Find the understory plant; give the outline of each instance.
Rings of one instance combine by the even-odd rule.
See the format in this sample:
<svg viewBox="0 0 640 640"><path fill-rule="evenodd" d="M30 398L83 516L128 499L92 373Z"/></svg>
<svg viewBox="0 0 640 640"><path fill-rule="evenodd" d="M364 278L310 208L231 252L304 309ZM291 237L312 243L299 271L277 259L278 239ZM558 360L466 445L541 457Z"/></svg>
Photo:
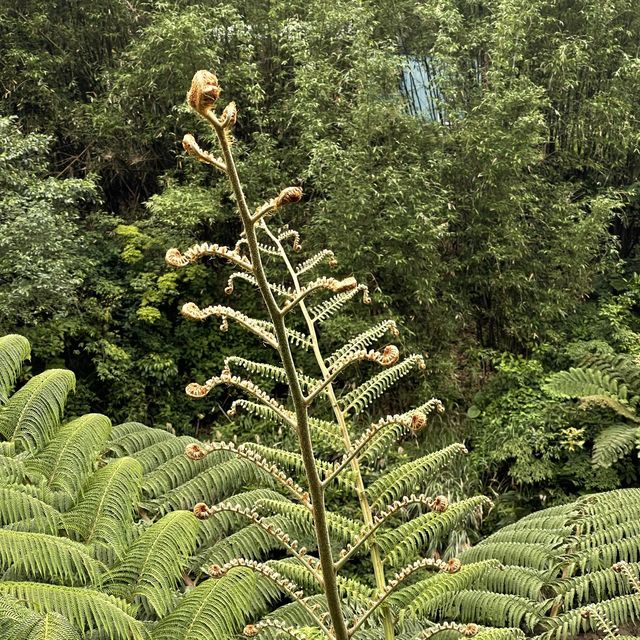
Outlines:
<svg viewBox="0 0 640 640"><path fill-rule="evenodd" d="M313 274L326 263L336 266L332 251L325 249L303 261L294 259L300 248L300 234L286 226L275 228L270 223L284 206L301 201L303 193L300 187L289 187L254 209L248 204L233 155L231 131L237 120L236 104L230 103L218 114L215 107L221 90L215 75L207 71L197 71L187 96L188 105L212 127L220 147L220 157L201 148L192 134L186 134L182 144L189 155L226 175L243 228L235 247L200 243L183 252L174 247L166 253L167 264L182 268L204 257L218 257L235 267L225 292L232 295L236 284L248 285L258 291L266 315L258 319L223 304L201 308L191 301L182 306L182 315L197 321L219 317L226 332L231 322L254 334L265 346L265 362L257 362L235 355L227 357L221 371L206 381L188 384L186 393L200 399L219 386L228 386L245 396L233 402L229 414L242 410L261 419L272 420L296 436L297 450L222 441L188 445L186 453L193 461L229 453L244 465L256 466L287 499L257 496L251 503L230 498L216 504L198 503L193 510L199 519L221 522L242 521L249 525L230 537L229 550L238 552L225 563L211 563L203 570L214 579L248 569L281 594L271 601L278 605L284 597L290 602L246 626L245 636L342 639L357 638L426 637L438 630L424 614L428 602L415 606L416 594L428 590L435 598L475 581L486 569L486 562L463 566L455 556L444 559L438 555L438 543L449 533L491 504L483 495L453 503L433 490L444 467L466 451L462 444L455 444L372 475L372 464L400 439L425 429L432 413L444 410L440 402L432 398L412 409L372 421L369 407L394 384L415 369L425 369L423 357L415 353L401 360L399 348L391 343L377 350L370 347L387 334L398 335L392 319L376 323L327 356L322 351L318 328L359 294L369 303L368 289L353 278ZM357 387L340 391L339 380L348 367L369 365L381 367ZM286 384L286 398L277 398L268 392L274 382ZM282 551L289 557L263 560L265 549ZM479 627L459 629L456 634L483 635ZM290 534L297 529L300 540Z"/></svg>

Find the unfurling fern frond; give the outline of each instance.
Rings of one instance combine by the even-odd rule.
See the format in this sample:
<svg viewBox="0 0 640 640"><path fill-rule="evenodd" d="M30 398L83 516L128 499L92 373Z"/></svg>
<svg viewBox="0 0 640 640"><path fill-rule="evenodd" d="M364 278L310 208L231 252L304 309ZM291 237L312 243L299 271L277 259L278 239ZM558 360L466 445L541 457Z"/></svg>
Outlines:
<svg viewBox="0 0 640 640"><path fill-rule="evenodd" d="M408 462L394 468L381 477L368 487L367 492L374 505L379 508L400 498L405 494L417 491L432 478L433 474L438 472L456 456L466 453L466 448L462 444L455 443L441 450Z"/></svg>
<svg viewBox="0 0 640 640"><path fill-rule="evenodd" d="M15 334L10 334L5 336L0 336L0 406L6 403L10 392L14 385L20 373L24 361L30 359L30 344L28 340L22 336Z"/></svg>
<svg viewBox="0 0 640 640"><path fill-rule="evenodd" d="M356 411L360 412L378 398L391 386L407 374L415 367L424 368L424 359L419 355L412 355L401 362L380 372L340 399L340 404L345 413L355 409Z"/></svg>
<svg viewBox="0 0 640 640"><path fill-rule="evenodd" d="M13 395L0 412L0 435L9 440L15 440L20 448L34 452L43 448L54 436L60 421L68 394L75 388L75 375L69 371L60 369L51 369L31 378L24 386Z"/></svg>

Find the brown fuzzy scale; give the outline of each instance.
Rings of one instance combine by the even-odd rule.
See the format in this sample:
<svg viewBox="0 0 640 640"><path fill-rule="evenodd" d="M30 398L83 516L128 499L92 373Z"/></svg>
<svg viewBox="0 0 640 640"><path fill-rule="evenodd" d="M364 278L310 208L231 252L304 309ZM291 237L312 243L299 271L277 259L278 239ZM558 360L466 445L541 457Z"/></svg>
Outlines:
<svg viewBox="0 0 640 640"><path fill-rule="evenodd" d="M201 115L205 115L212 107L220 96L221 90L216 76L208 70L199 70L194 74L190 88L187 94L187 102L192 109Z"/></svg>

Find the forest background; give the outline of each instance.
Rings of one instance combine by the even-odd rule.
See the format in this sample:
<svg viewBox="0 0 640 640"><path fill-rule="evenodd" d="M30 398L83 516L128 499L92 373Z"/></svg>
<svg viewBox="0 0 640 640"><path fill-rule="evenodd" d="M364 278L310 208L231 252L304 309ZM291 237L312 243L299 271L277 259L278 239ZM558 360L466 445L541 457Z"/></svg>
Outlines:
<svg viewBox="0 0 640 640"><path fill-rule="evenodd" d="M236 237L238 223L220 178L184 159L180 141L184 132L199 127L181 104L194 69L210 68L224 78L225 100L242 99L234 146L249 198L261 202L264 189L301 184L306 197L291 221L303 233L304 251L332 247L342 268L369 285L374 304L333 322L325 338L336 342L374 316L397 318L406 348L429 355L427 373L387 403L389 413L413 398L439 396L448 410L428 431L390 456L405 457L463 439L472 455L446 479L450 495L484 492L500 497L492 516L494 525L581 493L638 484L640 468L634 453L608 469L591 464L591 445L596 434L621 420L612 410L592 406L584 411L544 390L549 374L581 363L589 353L640 355L638 252L640 193L640 7L637 0L546 0L321 2L64 1L4 0L0 12L0 334L18 331L30 339L34 353L27 376L53 366L70 367L79 379L70 412L100 411L116 421L135 420L183 434L254 437L273 443L283 436L259 421L226 419L229 400L223 392L201 404L184 396L185 382L210 376L234 350L251 355L257 346L241 337L191 325L177 313L186 300L217 301L227 276L206 263L182 273L167 268L163 258L167 247Z"/></svg>

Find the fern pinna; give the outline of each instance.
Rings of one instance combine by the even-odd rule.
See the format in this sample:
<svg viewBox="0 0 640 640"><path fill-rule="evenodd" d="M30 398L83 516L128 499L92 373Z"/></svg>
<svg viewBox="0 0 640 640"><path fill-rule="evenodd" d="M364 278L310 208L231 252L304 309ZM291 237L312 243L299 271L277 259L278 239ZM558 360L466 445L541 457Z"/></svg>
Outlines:
<svg viewBox="0 0 640 640"><path fill-rule="evenodd" d="M219 386L231 387L242 395L231 407L231 413L241 410L277 422L297 436L297 452L257 445L220 442L188 445L186 453L194 462L225 454L265 477L287 500L257 497L249 503L230 499L212 504L211 495L195 506L195 515L217 527L232 521L250 524L228 538L226 549L206 556L205 572L216 578L241 570L255 572L260 584L274 585L290 603L245 628L246 636L344 639L353 638L393 638L405 629L405 590L420 584L436 584L445 593L475 579L484 569L484 564L463 566L457 558L442 559L431 554L444 535L490 503L485 497L474 497L450 506L446 497L421 494L420 489L466 450L458 443L393 468L367 485L368 463L405 434L423 430L433 412L442 411L442 405L432 398L416 408L369 423L363 411L410 371L426 366L420 354L401 359L398 347L390 344L379 350L370 347L387 334L398 335L395 323L386 320L355 336L349 343L326 358L318 341L318 327L358 294L368 303L368 289L351 277L313 276L326 261L335 266L333 254L327 249L299 263L291 254L300 249L299 233L286 227L274 231L267 222L285 206L302 200L302 189L290 186L252 211L247 203L232 152L231 130L237 119L236 105L230 102L218 116L214 108L221 91L216 76L206 70L195 73L187 98L190 106L214 129L221 152L220 158L202 149L190 133L182 142L187 153L227 176L244 230L234 248L202 242L183 252L173 247L165 257L171 266L182 267L204 257L218 257L235 267L225 292L231 295L237 282L257 288L267 316L256 319L223 304L201 308L191 301L183 306L182 313L192 320L220 319L224 331L233 323L254 334L279 359L279 364L252 362L236 356L227 358L220 373L203 382L189 383L186 393L200 399ZM340 396L334 384L350 366L368 361L382 368L358 387ZM327 491L336 486L352 497L359 508L348 510L349 517L327 508ZM316 374L304 376L297 367L297 349L310 352ZM364 560L371 568L372 582L347 576L350 565ZM286 382L289 397L284 401L269 394L264 381ZM278 547L288 553L290 559L262 562L264 552ZM318 458L320 443L332 453L329 461Z"/></svg>
<svg viewBox="0 0 640 640"><path fill-rule="evenodd" d="M553 395L565 398L579 398L581 407L599 406L608 408L618 416L620 421L601 430L595 437L593 448L593 461L596 466L608 467L636 449L640 449L640 415L638 415L638 405L640 401L640 366L636 358L628 354L619 354L604 352L598 352L584 357L581 367L575 367L551 375L546 385L546 390Z"/></svg>

